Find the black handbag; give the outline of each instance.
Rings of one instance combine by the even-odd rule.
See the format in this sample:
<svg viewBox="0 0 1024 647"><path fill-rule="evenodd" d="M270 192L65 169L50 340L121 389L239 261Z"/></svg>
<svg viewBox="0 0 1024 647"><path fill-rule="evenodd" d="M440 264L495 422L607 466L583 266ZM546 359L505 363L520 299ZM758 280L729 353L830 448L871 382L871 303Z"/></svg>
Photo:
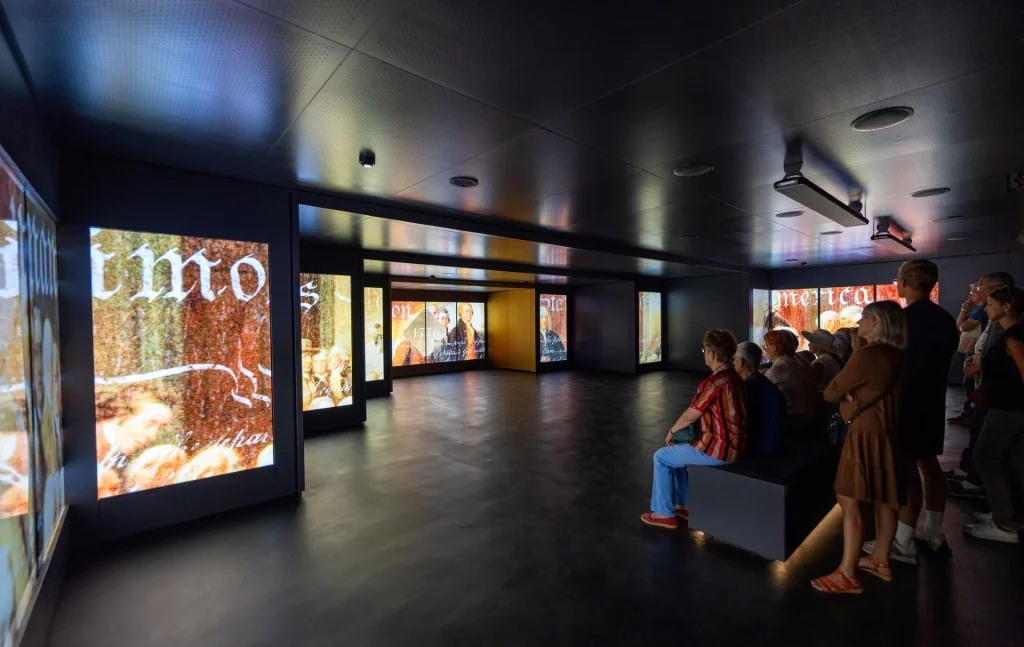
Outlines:
<svg viewBox="0 0 1024 647"><path fill-rule="evenodd" d="M849 420L845 420L838 411L830 416L827 422L826 429L826 436L829 443L834 447L841 448L844 444L847 432L851 423L855 420L864 412L873 407L891 393L894 388L900 381L902 374L902 364L900 369L897 373L896 379L890 384L888 388L868 404L857 409Z"/></svg>

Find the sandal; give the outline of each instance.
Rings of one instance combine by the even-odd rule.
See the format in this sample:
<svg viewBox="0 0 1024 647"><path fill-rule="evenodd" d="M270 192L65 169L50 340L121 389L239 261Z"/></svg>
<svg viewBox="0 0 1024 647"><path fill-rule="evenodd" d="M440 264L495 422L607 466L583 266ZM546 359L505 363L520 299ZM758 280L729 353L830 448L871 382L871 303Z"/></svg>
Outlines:
<svg viewBox="0 0 1024 647"><path fill-rule="evenodd" d="M645 513L641 515L641 521L648 525L673 530L678 528L678 521L675 517L665 518L654 518L652 513Z"/></svg>
<svg viewBox="0 0 1024 647"><path fill-rule="evenodd" d="M861 594L863 591L860 580L856 577L850 578L837 569L837 570L830 574L811 581L811 586L818 591L827 594Z"/></svg>
<svg viewBox="0 0 1024 647"><path fill-rule="evenodd" d="M880 563L870 556L863 556L858 563L858 569L871 574L881 579L886 582L891 582L892 578L892 571L890 565Z"/></svg>

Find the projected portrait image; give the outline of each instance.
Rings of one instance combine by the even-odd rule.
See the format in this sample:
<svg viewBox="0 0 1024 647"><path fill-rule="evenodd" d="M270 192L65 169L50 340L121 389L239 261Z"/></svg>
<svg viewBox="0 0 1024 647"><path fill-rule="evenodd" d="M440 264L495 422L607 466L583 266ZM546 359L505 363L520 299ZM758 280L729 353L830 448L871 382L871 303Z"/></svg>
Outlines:
<svg viewBox="0 0 1024 647"><path fill-rule="evenodd" d="M661 292L639 292L639 356L641 364L660 362L662 358L662 313Z"/></svg>
<svg viewBox="0 0 1024 647"><path fill-rule="evenodd" d="M455 302L427 302L426 307L426 334L427 363L443 363L456 361L456 348L453 342L454 331L457 324L456 317L459 305Z"/></svg>
<svg viewBox="0 0 1024 647"><path fill-rule="evenodd" d="M268 249L267 244L100 229L91 230L93 324L99 497L105 498L273 464L270 303Z"/></svg>
<svg viewBox="0 0 1024 647"><path fill-rule="evenodd" d="M364 291L364 336L366 374L365 378L367 382L376 381L384 379L384 289L380 287L366 287Z"/></svg>
<svg viewBox="0 0 1024 647"><path fill-rule="evenodd" d="M351 276L301 273L300 278L301 375L303 399L303 411L352 405L352 315Z"/></svg>
<svg viewBox="0 0 1024 647"><path fill-rule="evenodd" d="M818 289L814 288L800 289L772 290L772 308L768 326L770 330L782 329L794 332L799 342L799 350L806 350L808 346L807 341L800 335L804 331L811 331L816 330L819 316L818 303Z"/></svg>
<svg viewBox="0 0 1024 647"><path fill-rule="evenodd" d="M763 341L764 335L769 330L771 311L770 290L754 289L751 292L751 305L750 340L756 344L761 345Z"/></svg>
<svg viewBox="0 0 1024 647"><path fill-rule="evenodd" d="M539 325L539 359L543 363L567 361L567 346L568 342L567 325L567 296L562 294L540 294L539 299L538 319Z"/></svg>
<svg viewBox="0 0 1024 647"><path fill-rule="evenodd" d="M406 366L433 363L445 363L478 360L486 358L485 304L474 302L423 302L393 301L392 306L392 366Z"/></svg>
<svg viewBox="0 0 1024 647"><path fill-rule="evenodd" d="M428 314L425 309L426 304L422 302L393 301L391 306L392 328L392 366L405 366L425 364L428 351L426 338L427 320Z"/></svg>
<svg viewBox="0 0 1024 647"><path fill-rule="evenodd" d="M864 307L874 301L874 286L868 285L856 286L821 288L819 307L820 311L819 322L819 327L833 333L842 328L855 328L860 320Z"/></svg>

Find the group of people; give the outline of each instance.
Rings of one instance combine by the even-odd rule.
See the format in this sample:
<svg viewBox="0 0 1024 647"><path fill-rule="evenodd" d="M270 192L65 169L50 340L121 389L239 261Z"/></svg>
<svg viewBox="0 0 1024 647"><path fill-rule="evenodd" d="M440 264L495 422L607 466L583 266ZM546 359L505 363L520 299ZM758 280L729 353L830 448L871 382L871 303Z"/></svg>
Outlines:
<svg viewBox="0 0 1024 647"><path fill-rule="evenodd" d="M798 338L791 331L773 330L764 335L764 354L772 365L765 370L760 346L749 341L738 345L732 332L709 330L703 341L704 361L713 373L701 383L689 406L669 430L664 447L655 452L651 510L640 517L645 524L672 529L687 518L688 465L726 465L750 451L771 451L783 444L825 434L825 420L837 411L845 428L834 487L843 513L844 547L842 562L834 572L811 581L816 590L830 594L862 592L860 573L868 573L888 582L892 579L891 560L917 563L917 540L939 554L950 552L942 527L948 478L964 482L963 487L984 487L993 512L977 514L978 522L965 527L966 534L983 539L1017 544L1024 524L1024 511L1014 509L1014 495L1024 492L1024 314L1024 294L1004 272L983 276L965 309L984 305L988 325L963 370L978 379L965 417L973 432L959 472L943 473L938 460L944 449L947 376L958 342L957 320L928 298L938 279L938 267L929 261L916 259L901 266L896 286L907 307L890 300L867 304L855 329L803 332L811 352L798 352ZM863 542L862 504L873 504L876 539ZM978 320L976 312L961 316L960 329L967 319ZM925 514L922 529L916 527L923 506Z"/></svg>
<svg viewBox="0 0 1024 647"><path fill-rule="evenodd" d="M302 384L303 410L328 408L352 404L352 376L351 357L349 351L336 346L330 349L314 349L311 340L303 338L301 342L302 358Z"/></svg>

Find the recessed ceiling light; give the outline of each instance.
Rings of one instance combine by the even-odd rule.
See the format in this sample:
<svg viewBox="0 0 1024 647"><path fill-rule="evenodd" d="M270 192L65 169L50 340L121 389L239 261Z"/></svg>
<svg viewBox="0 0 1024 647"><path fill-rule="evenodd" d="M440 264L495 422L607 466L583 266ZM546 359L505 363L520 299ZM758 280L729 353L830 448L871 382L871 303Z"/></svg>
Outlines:
<svg viewBox="0 0 1024 647"><path fill-rule="evenodd" d="M869 112L857 117L851 124L852 129L861 132L872 132L888 128L899 124L910 118L914 112L912 108L906 107L890 107Z"/></svg>
<svg viewBox="0 0 1024 647"><path fill-rule="evenodd" d="M703 175L709 173L714 170L714 166L707 163L695 163L686 166L678 167L673 170L673 174L680 177L694 177Z"/></svg>
<svg viewBox="0 0 1024 647"><path fill-rule="evenodd" d="M919 198L930 197L947 193L951 190L947 187L936 187L917 191L910 194L912 198Z"/></svg>
<svg viewBox="0 0 1024 647"><path fill-rule="evenodd" d="M950 215L952 216L947 216L934 219L931 221L936 223L947 222L951 221L960 220L965 217L961 215Z"/></svg>
<svg viewBox="0 0 1024 647"><path fill-rule="evenodd" d="M786 259L785 262L796 262L799 260L795 258L790 258L792 259Z"/></svg>
<svg viewBox="0 0 1024 647"><path fill-rule="evenodd" d="M829 231L821 232L820 235L825 236L839 235L845 232L837 230L831 230L833 231Z"/></svg>
<svg viewBox="0 0 1024 647"><path fill-rule="evenodd" d="M974 238L973 236L961 236L957 237L951 237L947 239L948 241L953 242L970 240Z"/></svg>
<svg viewBox="0 0 1024 647"><path fill-rule="evenodd" d="M477 178L466 176L455 176L450 178L449 182L454 186L461 188L470 188L478 186L479 182Z"/></svg>
<svg viewBox="0 0 1024 647"><path fill-rule="evenodd" d="M795 210L787 211L776 214L775 218L795 218L804 215L805 211Z"/></svg>

